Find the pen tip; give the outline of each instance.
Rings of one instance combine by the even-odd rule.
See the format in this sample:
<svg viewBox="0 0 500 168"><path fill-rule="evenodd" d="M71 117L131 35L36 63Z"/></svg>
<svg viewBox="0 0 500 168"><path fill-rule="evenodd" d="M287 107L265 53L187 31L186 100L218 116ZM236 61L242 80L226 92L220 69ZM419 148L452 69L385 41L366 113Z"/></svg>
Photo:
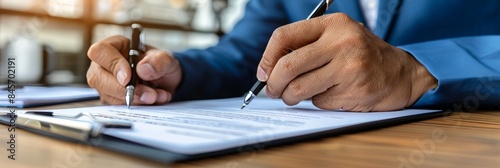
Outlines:
<svg viewBox="0 0 500 168"><path fill-rule="evenodd" d="M242 109L247 106L244 104L243 104L241 108Z"/></svg>

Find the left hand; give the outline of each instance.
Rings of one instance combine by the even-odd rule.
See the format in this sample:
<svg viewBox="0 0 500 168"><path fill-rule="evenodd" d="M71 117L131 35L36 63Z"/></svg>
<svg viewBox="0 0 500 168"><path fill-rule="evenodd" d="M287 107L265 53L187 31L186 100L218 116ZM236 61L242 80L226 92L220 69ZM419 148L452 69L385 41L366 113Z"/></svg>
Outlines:
<svg viewBox="0 0 500 168"><path fill-rule="evenodd" d="M428 72L426 68L406 52L385 42L363 26L345 14L335 13L283 26L275 30L260 62L257 74L260 81L267 81L267 95L272 98L282 98L287 105L294 105L303 100L311 98L314 105L320 108L333 110L340 109L351 111L381 111L396 110L411 106L427 91L437 86L437 80Z"/></svg>

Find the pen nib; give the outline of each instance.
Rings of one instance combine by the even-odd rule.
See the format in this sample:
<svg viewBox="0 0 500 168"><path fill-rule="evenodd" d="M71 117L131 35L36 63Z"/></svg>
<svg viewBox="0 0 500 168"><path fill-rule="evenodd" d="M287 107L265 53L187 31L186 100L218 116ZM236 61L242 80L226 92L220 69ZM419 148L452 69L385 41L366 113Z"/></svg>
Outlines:
<svg viewBox="0 0 500 168"><path fill-rule="evenodd" d="M245 106L246 108L246 104L243 104L241 108L242 110Z"/></svg>
<svg viewBox="0 0 500 168"><path fill-rule="evenodd" d="M135 87L131 85L130 85L126 87L126 91L125 102L127 106L127 108L130 108L131 104L133 103Z"/></svg>
<svg viewBox="0 0 500 168"><path fill-rule="evenodd" d="M128 96L126 96L126 104L127 108L131 108L130 107L132 103L132 97ZM129 93L128 91L127 93Z"/></svg>

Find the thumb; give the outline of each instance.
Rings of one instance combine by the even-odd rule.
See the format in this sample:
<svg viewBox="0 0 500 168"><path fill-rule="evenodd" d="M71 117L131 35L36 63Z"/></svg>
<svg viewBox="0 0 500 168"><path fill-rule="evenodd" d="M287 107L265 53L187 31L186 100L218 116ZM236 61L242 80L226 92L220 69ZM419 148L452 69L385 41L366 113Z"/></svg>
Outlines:
<svg viewBox="0 0 500 168"><path fill-rule="evenodd" d="M171 55L170 53L161 50L155 49L151 49L153 50L148 50L145 54L144 58L138 63L137 68L137 73L140 78L147 81L150 81L158 79L167 74L175 70L174 59Z"/></svg>

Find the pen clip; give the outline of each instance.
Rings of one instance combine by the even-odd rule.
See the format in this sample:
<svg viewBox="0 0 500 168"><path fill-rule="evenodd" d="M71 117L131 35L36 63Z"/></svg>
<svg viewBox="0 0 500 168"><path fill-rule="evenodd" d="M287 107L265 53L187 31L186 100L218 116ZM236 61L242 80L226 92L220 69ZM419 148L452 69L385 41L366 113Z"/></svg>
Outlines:
<svg viewBox="0 0 500 168"><path fill-rule="evenodd" d="M145 37L143 29L141 25L136 23L135 23L131 25L132 31L131 41L130 46L130 50L131 52L135 50L136 51L138 52L135 56L140 56L140 54L145 52L146 51L144 43ZM136 54L135 53L133 54L128 53L130 54L128 55L134 55Z"/></svg>
<svg viewBox="0 0 500 168"><path fill-rule="evenodd" d="M31 114L38 115L49 116L53 116L53 112L47 111L26 111L25 114Z"/></svg>
<svg viewBox="0 0 500 168"><path fill-rule="evenodd" d="M33 129L39 131L50 133L72 139L83 141L87 141L91 137L95 137L99 136L103 128L101 124L97 123L93 123L84 121L75 120L53 117L46 115L49 113L43 113L34 114L36 113L28 114L16 114L16 123L17 125Z"/></svg>
<svg viewBox="0 0 500 168"><path fill-rule="evenodd" d="M81 112L71 117L67 116L61 116L59 115L55 116L53 112L49 111L26 111L25 114L31 114L45 116L56 117L60 117L72 119L75 119L82 116L86 116L93 122L100 124L105 128L115 128L126 129L130 129L132 128L132 124L131 122L116 120L99 119L95 117L92 113L88 112Z"/></svg>

